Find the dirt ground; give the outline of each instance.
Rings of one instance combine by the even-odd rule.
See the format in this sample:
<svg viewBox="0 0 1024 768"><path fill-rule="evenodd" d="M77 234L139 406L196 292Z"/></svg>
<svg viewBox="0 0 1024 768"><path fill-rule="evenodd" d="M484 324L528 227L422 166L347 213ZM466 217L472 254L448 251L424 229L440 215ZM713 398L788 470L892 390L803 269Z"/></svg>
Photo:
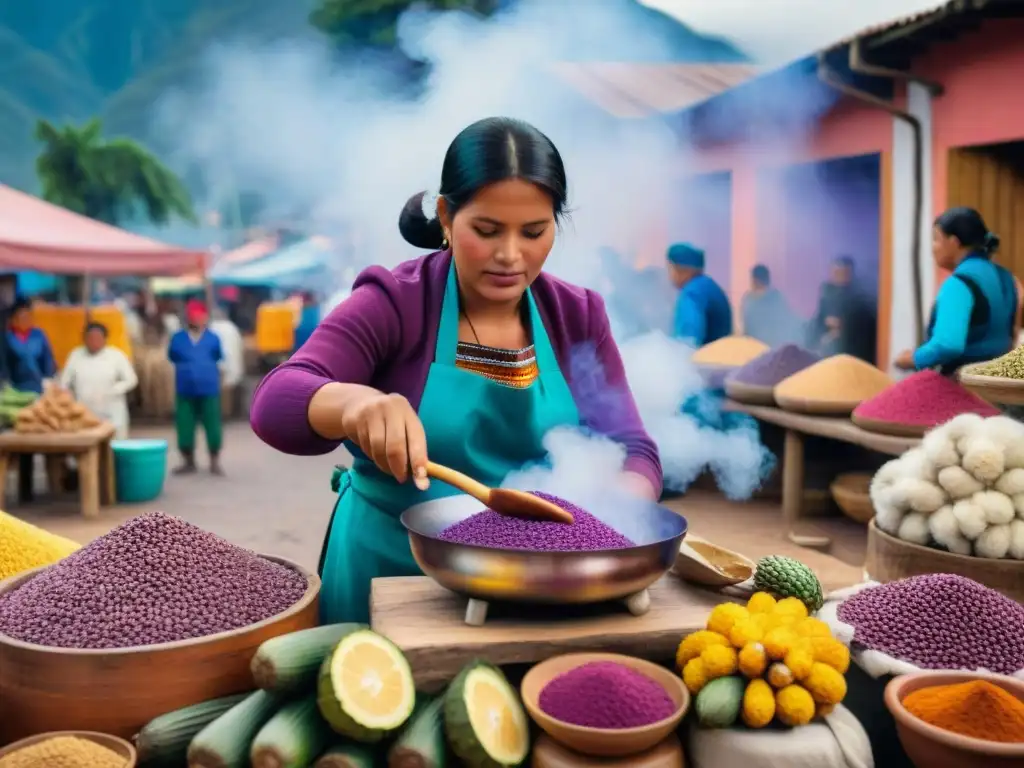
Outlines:
<svg viewBox="0 0 1024 768"><path fill-rule="evenodd" d="M41 494L32 505L20 506L9 497L5 509L23 519L80 542L89 541L127 519L146 511L159 510L178 516L235 543L260 552L279 555L315 568L334 499L329 483L333 466L348 458L342 453L317 457L293 457L277 453L258 440L245 423L227 425L223 461L227 477L215 477L204 471L188 477L168 477L163 495L150 504L103 508L100 519L89 521L79 516L73 495L56 499ZM841 517L817 518L809 527L833 537L834 543L828 554L799 548L785 540L778 504L763 502L731 503L713 492L695 491L667 504L687 517L692 532L754 558L772 554L786 554L801 559L816 570L828 590L860 581L866 536L864 527ZM174 438L170 427L134 429L134 436Z"/></svg>

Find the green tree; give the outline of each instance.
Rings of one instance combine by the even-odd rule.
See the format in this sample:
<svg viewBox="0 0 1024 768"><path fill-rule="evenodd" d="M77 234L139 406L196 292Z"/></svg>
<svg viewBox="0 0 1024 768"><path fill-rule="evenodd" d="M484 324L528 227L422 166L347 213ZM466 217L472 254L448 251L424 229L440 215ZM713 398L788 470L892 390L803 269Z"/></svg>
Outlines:
<svg viewBox="0 0 1024 768"><path fill-rule="evenodd" d="M101 122L96 118L80 126L68 125L58 128L42 118L36 123L35 138L44 145L36 160L36 171L41 183L44 199L97 220L116 225L141 213L154 224L164 224L176 216L192 223L196 221L190 195L181 180L146 149L133 141L121 138L103 139Z"/></svg>
<svg viewBox="0 0 1024 768"><path fill-rule="evenodd" d="M310 21L318 29L331 37L340 45L360 45L387 48L393 47L396 42L396 27L399 18L412 4L436 10L462 10L485 16L492 14L501 6L501 0L428 0L424 3L413 0L318 0L318 5L311 14Z"/></svg>

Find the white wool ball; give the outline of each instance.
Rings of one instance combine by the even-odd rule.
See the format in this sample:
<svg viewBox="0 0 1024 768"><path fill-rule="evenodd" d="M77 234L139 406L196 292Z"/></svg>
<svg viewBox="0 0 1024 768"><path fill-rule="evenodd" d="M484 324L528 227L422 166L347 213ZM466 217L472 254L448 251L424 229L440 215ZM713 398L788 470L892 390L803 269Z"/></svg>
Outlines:
<svg viewBox="0 0 1024 768"><path fill-rule="evenodd" d="M907 478L902 478L893 485L891 491L893 499L897 505L919 513L930 514L946 503L947 497L940 487L923 479Z"/></svg>
<svg viewBox="0 0 1024 768"><path fill-rule="evenodd" d="M937 468L921 448L915 448L905 452L899 459L901 466L901 476L922 479L934 482L937 475Z"/></svg>
<svg viewBox="0 0 1024 768"><path fill-rule="evenodd" d="M984 490L984 485L960 466L948 466L939 471L937 481L950 497L955 500L967 498L980 491Z"/></svg>
<svg viewBox="0 0 1024 768"><path fill-rule="evenodd" d="M873 502L879 494L891 487L894 482L901 476L902 470L902 465L899 459L894 459L883 464L873 476L869 488L869 494Z"/></svg>
<svg viewBox="0 0 1024 768"><path fill-rule="evenodd" d="M912 512L905 515L899 526L897 535L900 539L922 545L928 544L930 536L927 517L921 513Z"/></svg>
<svg viewBox="0 0 1024 768"><path fill-rule="evenodd" d="M975 540L974 545L975 554L979 557L995 559L1001 559L1007 556L1011 540L1011 531L1009 525L995 525L990 527Z"/></svg>
<svg viewBox="0 0 1024 768"><path fill-rule="evenodd" d="M973 540L982 534L989 526L982 509L971 499L956 502L953 507L953 512L958 522L961 534L968 539Z"/></svg>
<svg viewBox="0 0 1024 768"><path fill-rule="evenodd" d="M1015 513L1014 507L1010 498L996 491L981 491L972 497L973 501L984 513L986 521L991 525L998 525L1007 524L1014 519Z"/></svg>
<svg viewBox="0 0 1024 768"><path fill-rule="evenodd" d="M883 490L877 496L873 496L872 501L875 513L875 522L879 529L892 535L896 535L905 513L905 509L899 507L893 503L891 490Z"/></svg>
<svg viewBox="0 0 1024 768"><path fill-rule="evenodd" d="M1019 560L1024 560L1024 520L1017 519L1009 524L1010 534L1010 544L1008 550L1009 557Z"/></svg>
<svg viewBox="0 0 1024 768"><path fill-rule="evenodd" d="M984 419L981 429L982 433L1004 448L1014 443L1024 441L1024 425L1014 419L1007 416L997 416Z"/></svg>
<svg viewBox="0 0 1024 768"><path fill-rule="evenodd" d="M959 524L955 516L951 505L945 505L928 518L928 525L932 538L939 544L955 554L970 555L972 551L972 545L960 532Z"/></svg>
<svg viewBox="0 0 1024 768"><path fill-rule="evenodd" d="M921 451L933 465L940 469L949 466L958 466L961 459L955 443L948 435L947 431L940 431L941 428L932 431L925 435L921 444Z"/></svg>
<svg viewBox="0 0 1024 768"><path fill-rule="evenodd" d="M972 437L967 440L966 449L963 453L962 466L976 478L987 484L993 483L1002 475L1005 468L1003 451L992 441L984 437Z"/></svg>
<svg viewBox="0 0 1024 768"><path fill-rule="evenodd" d="M951 440L956 441L975 433L982 428L985 419L979 415L974 413L964 413L956 416L941 426Z"/></svg>
<svg viewBox="0 0 1024 768"><path fill-rule="evenodd" d="M997 480L994 486L995 490L1007 496L1014 496L1020 494L1024 494L1024 468L1008 468Z"/></svg>

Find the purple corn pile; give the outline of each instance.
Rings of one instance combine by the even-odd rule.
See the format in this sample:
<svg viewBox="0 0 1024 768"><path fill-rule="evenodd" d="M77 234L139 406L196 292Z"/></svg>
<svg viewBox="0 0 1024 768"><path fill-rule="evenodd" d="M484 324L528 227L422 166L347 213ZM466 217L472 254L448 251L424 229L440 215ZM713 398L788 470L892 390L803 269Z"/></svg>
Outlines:
<svg viewBox="0 0 1024 768"><path fill-rule="evenodd" d="M151 513L134 518L27 581L14 591L0 597L0 633L22 641L52 647L98 649L148 645L201 637L250 625L282 612L300 599L307 587L304 575L233 545L182 520L160 513Z"/></svg>
<svg viewBox="0 0 1024 768"><path fill-rule="evenodd" d="M533 492L536 496L548 500L573 514L574 522L570 524L511 518L488 509L471 516L442 530L438 536L439 540L483 547L539 551L587 551L635 547L633 542L599 520L595 516L560 498L540 492Z"/></svg>
<svg viewBox="0 0 1024 768"><path fill-rule="evenodd" d="M814 353L793 344L787 344L766 352L731 373L729 379L746 385L772 387L792 375L818 362L821 358Z"/></svg>
<svg viewBox="0 0 1024 768"><path fill-rule="evenodd" d="M591 662L575 668L551 680L541 691L539 698L540 709L550 716L563 722L586 727L609 729L621 729L646 726L669 717L676 711L676 705L661 685L634 669L614 662Z"/></svg>
<svg viewBox="0 0 1024 768"><path fill-rule="evenodd" d="M1024 606L990 588L966 578L951 574L930 574L912 577L866 589L844 601L838 608L838 618L855 628L854 642L865 648L879 651L925 669L962 670L983 669L1008 676L1024 669Z"/></svg>

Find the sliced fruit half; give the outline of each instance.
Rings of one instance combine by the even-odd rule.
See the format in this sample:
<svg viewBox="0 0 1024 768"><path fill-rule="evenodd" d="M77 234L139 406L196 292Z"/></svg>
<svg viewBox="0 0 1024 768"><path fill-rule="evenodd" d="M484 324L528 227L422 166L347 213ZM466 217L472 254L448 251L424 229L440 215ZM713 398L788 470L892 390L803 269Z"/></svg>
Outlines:
<svg viewBox="0 0 1024 768"><path fill-rule="evenodd" d="M336 732L363 743L375 743L401 728L412 714L415 704L415 687L410 667L400 650L388 639L366 628L357 627L344 636L325 659L321 667L318 685L318 706L324 718Z"/></svg>
<svg viewBox="0 0 1024 768"><path fill-rule="evenodd" d="M462 670L448 689L445 699L445 720L446 734L453 751L470 768L509 768L520 765L526 758L529 751L529 727L527 718L517 694L499 669L482 661L475 661Z"/></svg>

